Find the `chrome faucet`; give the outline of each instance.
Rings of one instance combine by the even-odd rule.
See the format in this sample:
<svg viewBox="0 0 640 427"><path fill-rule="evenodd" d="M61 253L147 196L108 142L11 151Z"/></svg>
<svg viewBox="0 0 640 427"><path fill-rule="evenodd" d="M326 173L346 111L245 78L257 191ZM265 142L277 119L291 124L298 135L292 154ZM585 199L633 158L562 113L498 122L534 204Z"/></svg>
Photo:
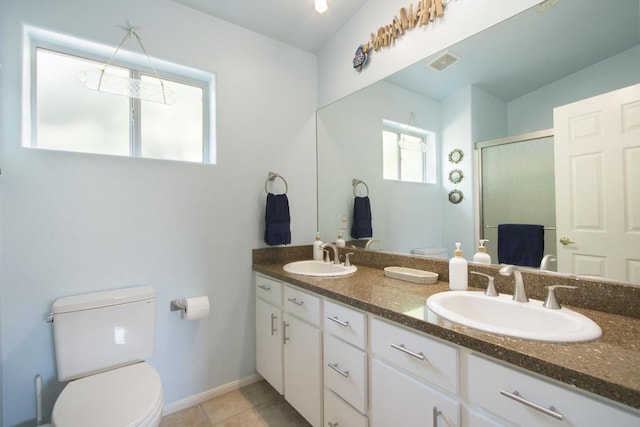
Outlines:
<svg viewBox="0 0 640 427"><path fill-rule="evenodd" d="M339 253L338 248L332 243L328 242L323 244L320 246L323 250L324 249L328 247L332 249L334 254L334 264L340 265Z"/></svg>
<svg viewBox="0 0 640 427"><path fill-rule="evenodd" d="M509 276L513 274L515 278L515 285L512 300L518 302L525 303L529 301L525 291L524 285L521 273L519 269L512 265L508 265L499 270L499 273L504 276Z"/></svg>

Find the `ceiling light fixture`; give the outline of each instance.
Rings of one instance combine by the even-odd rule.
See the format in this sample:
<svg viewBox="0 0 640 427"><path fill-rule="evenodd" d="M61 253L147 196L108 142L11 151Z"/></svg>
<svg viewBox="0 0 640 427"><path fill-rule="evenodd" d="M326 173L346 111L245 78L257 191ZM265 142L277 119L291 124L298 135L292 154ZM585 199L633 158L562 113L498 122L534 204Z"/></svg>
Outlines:
<svg viewBox="0 0 640 427"><path fill-rule="evenodd" d="M324 13L328 8L327 1L325 0L315 0L314 2L315 8L315 10L319 13Z"/></svg>

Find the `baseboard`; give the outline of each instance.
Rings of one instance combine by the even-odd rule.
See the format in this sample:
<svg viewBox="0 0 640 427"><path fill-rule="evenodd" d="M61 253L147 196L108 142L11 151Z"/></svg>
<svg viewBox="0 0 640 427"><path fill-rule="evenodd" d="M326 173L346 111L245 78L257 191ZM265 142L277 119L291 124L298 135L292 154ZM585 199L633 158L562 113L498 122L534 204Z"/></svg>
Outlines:
<svg viewBox="0 0 640 427"><path fill-rule="evenodd" d="M262 380L262 376L255 372L254 374L215 388L164 406L163 411L163 416L165 416L191 407L231 391L239 389L243 387L257 382Z"/></svg>

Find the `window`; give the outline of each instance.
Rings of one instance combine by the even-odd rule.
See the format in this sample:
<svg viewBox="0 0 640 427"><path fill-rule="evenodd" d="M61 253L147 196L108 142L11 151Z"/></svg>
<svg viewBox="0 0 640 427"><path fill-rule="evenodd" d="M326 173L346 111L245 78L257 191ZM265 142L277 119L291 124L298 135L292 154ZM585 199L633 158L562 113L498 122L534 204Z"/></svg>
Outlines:
<svg viewBox="0 0 640 427"><path fill-rule="evenodd" d="M24 144L36 148L103 154L210 163L215 163L214 134L212 91L213 74L200 72L196 78L180 74L181 66L163 63L165 67L158 67L155 59L153 63L165 87L169 87L177 96L178 102L168 105L88 89L78 78L79 72L89 69L102 69L109 58L97 55L91 49L81 50L64 46L57 46L32 40L34 50L31 59L31 138ZM158 82L156 74L143 66L148 61L144 55L141 63L110 63L106 71L111 74L138 79L144 82Z"/></svg>
<svg viewBox="0 0 640 427"><path fill-rule="evenodd" d="M387 180L396 180L408 182L431 183L436 183L435 134L425 130L386 120L383 120L382 140L383 144L383 178Z"/></svg>

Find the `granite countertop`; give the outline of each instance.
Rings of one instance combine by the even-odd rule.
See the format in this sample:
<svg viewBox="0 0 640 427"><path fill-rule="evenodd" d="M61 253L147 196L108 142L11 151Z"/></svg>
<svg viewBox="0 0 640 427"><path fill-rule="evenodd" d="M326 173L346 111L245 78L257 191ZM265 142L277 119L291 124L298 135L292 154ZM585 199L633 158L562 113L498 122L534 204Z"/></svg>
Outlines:
<svg viewBox="0 0 640 427"><path fill-rule="evenodd" d="M450 322L430 312L426 315L425 300L432 294L448 290L448 282L442 282L432 285L420 285L386 277L382 269L358 265L358 271L350 276L331 278L307 277L286 273L283 269L284 262L257 263L254 258L254 270L381 317L503 361L527 370L635 408L640 410L640 319L572 306L566 306L591 318L601 327L604 336L592 342L563 344L539 342L500 336L479 331Z"/></svg>

